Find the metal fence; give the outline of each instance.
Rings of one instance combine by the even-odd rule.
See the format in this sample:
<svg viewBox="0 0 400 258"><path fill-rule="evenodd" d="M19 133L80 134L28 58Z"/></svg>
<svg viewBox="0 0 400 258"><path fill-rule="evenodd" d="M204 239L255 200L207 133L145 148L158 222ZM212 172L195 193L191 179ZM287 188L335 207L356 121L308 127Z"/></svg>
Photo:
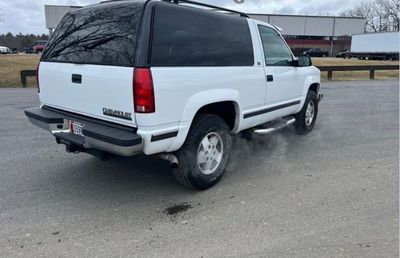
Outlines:
<svg viewBox="0 0 400 258"><path fill-rule="evenodd" d="M369 77L371 80L375 79L375 71L392 70L399 70L399 65L370 65L368 66L318 66L317 68L322 72L328 72L327 79L332 81L333 77L333 72L336 71L367 71L371 72Z"/></svg>

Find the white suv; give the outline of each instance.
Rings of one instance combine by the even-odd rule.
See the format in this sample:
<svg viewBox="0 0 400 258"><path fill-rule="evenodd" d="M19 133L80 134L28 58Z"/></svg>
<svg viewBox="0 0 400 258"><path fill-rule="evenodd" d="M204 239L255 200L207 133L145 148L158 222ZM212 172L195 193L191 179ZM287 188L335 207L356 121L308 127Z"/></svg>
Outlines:
<svg viewBox="0 0 400 258"><path fill-rule="evenodd" d="M320 92L320 71L312 65L309 57L295 58L285 41L274 26L250 19L246 14L189 1L151 1L110 1L82 8L67 14L49 40L37 69L37 77L41 107L24 111L32 123L51 132L59 143L65 144L68 152L85 152L102 157L106 154L129 156L141 153L159 156L170 161L173 173L179 182L188 187L201 190L211 187L222 177L230 156L232 136L244 132L267 134L277 129L294 123L295 130L304 135L313 129L317 117L319 100L323 96ZM214 8L206 11L205 6Z"/></svg>

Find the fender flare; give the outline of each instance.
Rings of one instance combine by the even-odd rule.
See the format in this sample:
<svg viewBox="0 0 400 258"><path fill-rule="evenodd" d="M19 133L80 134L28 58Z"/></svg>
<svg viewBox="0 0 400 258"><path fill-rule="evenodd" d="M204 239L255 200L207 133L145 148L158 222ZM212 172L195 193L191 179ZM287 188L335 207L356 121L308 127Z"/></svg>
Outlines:
<svg viewBox="0 0 400 258"><path fill-rule="evenodd" d="M192 96L187 102L184 109L179 127L179 133L173 145L169 148L168 152L172 152L178 150L182 146L185 141L191 126L193 120L198 111L203 107L210 104L221 102L231 101L234 103L236 112L235 127L233 131L237 131L240 125L240 116L241 112L239 104L239 92L235 90L231 89L214 89L197 93Z"/></svg>
<svg viewBox="0 0 400 258"><path fill-rule="evenodd" d="M303 108L308 92L311 85L316 84L320 85L320 76L319 76L312 75L307 77L304 83L302 97L300 106L298 110L296 111L299 112Z"/></svg>
<svg viewBox="0 0 400 258"><path fill-rule="evenodd" d="M315 75L311 76L308 76L305 81L303 89L303 94L301 95L306 96L311 85L316 84L320 85L320 78L318 76L314 76Z"/></svg>
<svg viewBox="0 0 400 258"><path fill-rule="evenodd" d="M229 89L217 89L213 90L210 90L197 93L190 98L187 102L184 109L181 119L182 122L186 122L190 121L191 122L194 118L197 112L203 107L207 105L220 102L231 101L235 103L235 108L237 113L236 116L240 115L240 108L238 104L239 102L239 92L235 90Z"/></svg>

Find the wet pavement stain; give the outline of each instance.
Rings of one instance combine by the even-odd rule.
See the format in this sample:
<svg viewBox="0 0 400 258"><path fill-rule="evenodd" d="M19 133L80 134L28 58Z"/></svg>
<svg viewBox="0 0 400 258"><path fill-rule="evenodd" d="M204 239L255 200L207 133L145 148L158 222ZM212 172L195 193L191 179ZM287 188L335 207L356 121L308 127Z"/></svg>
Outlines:
<svg viewBox="0 0 400 258"><path fill-rule="evenodd" d="M187 210L192 208L192 206L190 204L186 203L180 203L182 204L177 204L173 206L167 208L163 211L168 215L176 215L183 212L187 211Z"/></svg>

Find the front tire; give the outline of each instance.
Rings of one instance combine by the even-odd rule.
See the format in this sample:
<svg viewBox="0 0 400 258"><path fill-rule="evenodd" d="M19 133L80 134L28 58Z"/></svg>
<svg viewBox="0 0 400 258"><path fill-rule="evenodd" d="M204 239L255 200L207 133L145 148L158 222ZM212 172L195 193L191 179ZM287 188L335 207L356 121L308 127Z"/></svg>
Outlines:
<svg viewBox="0 0 400 258"><path fill-rule="evenodd" d="M318 112L318 98L316 93L312 91L309 91L307 95L306 100L302 109L299 113L295 115L296 120L295 125L296 132L303 135L310 133L313 129L317 118Z"/></svg>
<svg viewBox="0 0 400 258"><path fill-rule="evenodd" d="M175 153L179 163L177 167L172 169L173 174L179 183L189 188L199 190L205 190L215 185L222 177L225 171L230 155L232 139L228 126L223 119L218 116L209 114L200 114L194 121L184 144L180 150Z"/></svg>

